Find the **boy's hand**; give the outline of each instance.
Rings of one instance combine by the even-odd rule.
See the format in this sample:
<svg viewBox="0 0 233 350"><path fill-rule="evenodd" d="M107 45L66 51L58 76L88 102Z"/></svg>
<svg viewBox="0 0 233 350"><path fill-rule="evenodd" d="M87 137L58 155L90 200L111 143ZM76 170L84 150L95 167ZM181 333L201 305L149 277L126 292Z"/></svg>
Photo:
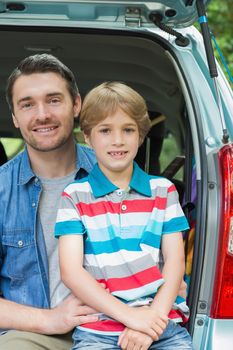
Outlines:
<svg viewBox="0 0 233 350"><path fill-rule="evenodd" d="M131 329L144 333L151 337L153 340L157 340L158 338L163 332L166 327L168 322L168 318L166 314L162 313L160 310L154 309L151 307L139 307L135 308L129 308L128 312L125 319L124 324Z"/></svg>
<svg viewBox="0 0 233 350"><path fill-rule="evenodd" d="M149 349L149 348L153 342L153 339L149 336L148 335L131 329L125 328L125 330L123 331L119 337L118 342L118 346L120 346L122 350L145 350Z"/></svg>

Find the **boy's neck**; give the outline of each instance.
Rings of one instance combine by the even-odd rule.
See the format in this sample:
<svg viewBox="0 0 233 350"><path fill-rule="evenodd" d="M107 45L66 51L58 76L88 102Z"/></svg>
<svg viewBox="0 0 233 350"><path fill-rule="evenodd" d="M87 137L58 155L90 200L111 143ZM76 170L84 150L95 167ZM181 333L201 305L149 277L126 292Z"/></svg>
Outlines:
<svg viewBox="0 0 233 350"><path fill-rule="evenodd" d="M119 188L123 190L127 189L131 180L133 172L133 164L132 162L132 166L122 171L108 171L107 169L103 169L100 164L99 166L101 170L108 179L112 183Z"/></svg>

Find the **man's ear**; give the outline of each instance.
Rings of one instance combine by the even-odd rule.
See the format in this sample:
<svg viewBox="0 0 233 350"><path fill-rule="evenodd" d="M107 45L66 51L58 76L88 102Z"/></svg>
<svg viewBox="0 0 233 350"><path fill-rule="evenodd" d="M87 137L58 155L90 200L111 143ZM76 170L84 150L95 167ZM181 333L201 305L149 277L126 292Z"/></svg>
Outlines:
<svg viewBox="0 0 233 350"><path fill-rule="evenodd" d="M74 110L74 117L77 118L78 118L78 116L80 112L82 103L81 101L81 97L78 93L78 95L75 100L74 107L73 106Z"/></svg>
<svg viewBox="0 0 233 350"><path fill-rule="evenodd" d="M12 119L15 127L18 128L19 128L19 125L17 119L12 112Z"/></svg>

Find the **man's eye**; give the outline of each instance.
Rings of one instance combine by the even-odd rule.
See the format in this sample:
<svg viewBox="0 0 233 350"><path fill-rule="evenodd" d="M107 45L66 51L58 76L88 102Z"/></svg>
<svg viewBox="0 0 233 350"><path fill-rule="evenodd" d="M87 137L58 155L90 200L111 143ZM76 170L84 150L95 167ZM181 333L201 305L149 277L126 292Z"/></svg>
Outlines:
<svg viewBox="0 0 233 350"><path fill-rule="evenodd" d="M22 104L21 107L24 111L25 110L28 109L32 107L32 103L27 102L27 103Z"/></svg>
<svg viewBox="0 0 233 350"><path fill-rule="evenodd" d="M52 104L56 104L60 102L60 100L58 98L54 98L50 100L51 105Z"/></svg>

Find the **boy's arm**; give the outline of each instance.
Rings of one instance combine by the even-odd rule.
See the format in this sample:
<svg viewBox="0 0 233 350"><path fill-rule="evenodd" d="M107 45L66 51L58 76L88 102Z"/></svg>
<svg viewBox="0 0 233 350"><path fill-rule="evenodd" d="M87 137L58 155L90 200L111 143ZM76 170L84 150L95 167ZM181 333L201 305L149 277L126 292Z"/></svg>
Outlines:
<svg viewBox="0 0 233 350"><path fill-rule="evenodd" d="M185 262L183 240L181 232L169 234L164 234L162 240L162 252L164 260L164 266L162 272L163 277L165 282L159 289L152 303L152 308L159 311L164 312L168 314L170 311L179 291L183 277L185 269Z"/></svg>
<svg viewBox="0 0 233 350"><path fill-rule="evenodd" d="M72 294L57 307L53 309L43 309L26 306L0 298L0 329L12 329L50 335L55 334L63 334L68 332L78 325L84 323L97 321L97 317L93 315L87 315L96 311L86 306L83 306L81 302L75 297Z"/></svg>
<svg viewBox="0 0 233 350"><path fill-rule="evenodd" d="M104 289L99 284L83 267L83 235L72 235L70 234L59 237L59 247L60 269L62 279L68 288L70 288L73 294L79 298L86 304L131 328L141 331L149 335L153 338L157 337L158 324L154 322L154 312L149 308L145 309L141 308L136 309L128 306L113 296ZM161 316L161 323L166 323L166 318L163 322L163 316Z"/></svg>

